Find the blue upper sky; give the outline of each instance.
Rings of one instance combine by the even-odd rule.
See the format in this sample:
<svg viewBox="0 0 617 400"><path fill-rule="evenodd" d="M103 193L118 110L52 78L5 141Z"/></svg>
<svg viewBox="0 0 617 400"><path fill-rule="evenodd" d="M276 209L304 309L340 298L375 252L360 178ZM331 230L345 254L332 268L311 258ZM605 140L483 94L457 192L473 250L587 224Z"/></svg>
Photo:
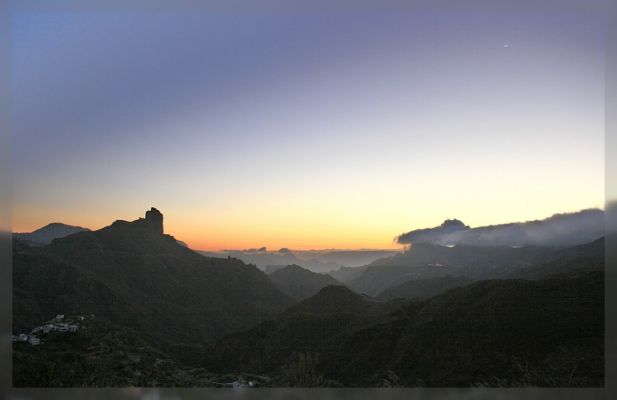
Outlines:
<svg viewBox="0 0 617 400"><path fill-rule="evenodd" d="M393 236L413 228L435 225L447 217L457 217L472 225L540 218L559 212L603 205L604 37L601 13L540 10L450 10L446 7L438 10L336 10L216 9L187 12L19 12L13 17L14 230L29 230L54 220L97 228L117 218L134 218L152 204L166 213L167 230L196 247L389 247Z"/></svg>

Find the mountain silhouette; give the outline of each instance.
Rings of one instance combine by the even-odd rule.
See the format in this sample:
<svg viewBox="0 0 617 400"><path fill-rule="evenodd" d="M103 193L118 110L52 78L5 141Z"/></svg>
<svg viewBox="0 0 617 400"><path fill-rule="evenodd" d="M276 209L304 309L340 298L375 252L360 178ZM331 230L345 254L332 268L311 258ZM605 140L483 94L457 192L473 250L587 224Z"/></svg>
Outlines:
<svg viewBox="0 0 617 400"><path fill-rule="evenodd" d="M86 330L67 336L50 334L39 347L19 342L13 345L14 368L20 375L13 382L19 386L144 385L221 386L247 378L264 386L348 386L363 387L396 386L602 386L604 382L604 239L572 247L530 246L519 247L458 245L451 247L419 242L406 251L361 267L339 269L338 280L291 265L268 275L238 259L206 257L183 246L164 231L164 215L154 208L135 221L119 220L100 230L78 232L38 246L17 238L13 242L13 334L27 332L58 314L92 316ZM68 370L51 367L57 363Z"/></svg>
<svg viewBox="0 0 617 400"><path fill-rule="evenodd" d="M236 259L207 258L181 245L171 236L163 233L163 215L153 207L144 217L131 222L119 220L100 230L82 232L58 239L43 247L32 247L16 240L13 257L14 329L31 327L58 314L93 314L134 330L161 348L179 356L194 356L200 348L223 335L250 327L282 311L291 303L291 299L279 291L263 272Z"/></svg>
<svg viewBox="0 0 617 400"><path fill-rule="evenodd" d="M64 237L76 233L89 230L89 229L77 226L72 226L57 222L49 224L30 233L13 233L13 238L20 240L25 241L33 245L43 245L51 243L55 239Z"/></svg>
<svg viewBox="0 0 617 400"><path fill-rule="evenodd" d="M287 312L248 331L223 338L207 351L203 367L218 371L268 374L277 386L411 386L463 387L468 386L603 386L604 298L604 281L602 272L596 271L569 278L554 278L535 281L510 279L483 281L452 289L423 301L411 301L400 304L392 310L379 313L366 312L371 301L340 286L324 288L316 295L290 308ZM340 309L331 310L325 305L343 303Z"/></svg>
<svg viewBox="0 0 617 400"><path fill-rule="evenodd" d="M508 278L540 279L552 276L574 276L592 271L603 271L605 263L605 237L589 243L560 250L555 252L551 261L541 263L518 270L506 277Z"/></svg>
<svg viewBox="0 0 617 400"><path fill-rule="evenodd" d="M329 286L320 290L317 294L291 307L275 319L264 322L252 329L225 337L207 350L204 360L204 368L221 372L239 372L264 373L277 375L299 354L316 352L329 339L355 326L359 326L377 316L389 313L401 306L402 302L396 301L385 302L360 295L343 286Z"/></svg>
<svg viewBox="0 0 617 400"><path fill-rule="evenodd" d="M459 276L455 277L447 275L447 276L426 279L406 281L398 285L393 286L386 289L377 296L379 299L394 299L398 298L417 299L424 299L432 297L455 287L463 286L471 282L469 278Z"/></svg>
<svg viewBox="0 0 617 400"><path fill-rule="evenodd" d="M517 248L511 247L484 247L459 245L450 247L427 243L420 243L412 246L404 252L390 257L379 259L367 266L354 268L345 268L331 274L357 292L376 296L387 289L407 281L426 279L449 276L456 277L463 276L471 280L492 279L506 277L522 269L542 264L559 258L561 249L552 247L543 247L529 246Z"/></svg>
<svg viewBox="0 0 617 400"><path fill-rule="evenodd" d="M278 269L267 276L272 280L279 290L296 300L303 300L315 294L321 289L327 286L336 285L341 285L341 283L329 275L312 272L297 265L289 265Z"/></svg>

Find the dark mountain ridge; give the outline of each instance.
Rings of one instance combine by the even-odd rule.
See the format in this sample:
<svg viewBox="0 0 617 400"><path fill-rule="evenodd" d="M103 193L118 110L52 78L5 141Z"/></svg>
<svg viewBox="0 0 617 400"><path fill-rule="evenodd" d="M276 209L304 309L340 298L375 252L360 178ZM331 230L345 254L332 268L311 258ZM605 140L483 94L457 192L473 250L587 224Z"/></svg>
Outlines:
<svg viewBox="0 0 617 400"><path fill-rule="evenodd" d="M329 286L322 289L315 295L293 306L274 319L266 321L250 330L225 337L207 350L204 362L206 368L222 372L236 372L243 369L252 373L277 375L282 373L286 374L292 370L286 367L295 362L295 358L301 354L318 352L324 342L352 327L357 327L381 315L385 315L400 307L404 303L399 301L381 301L358 294L343 286Z"/></svg>
<svg viewBox="0 0 617 400"><path fill-rule="evenodd" d="M386 289L377 296L379 299L394 299L398 298L417 299L425 299L435 296L452 288L463 286L472 282L470 279L461 276L457 277L446 275L447 276L415 280L406 281L398 285L393 286Z"/></svg>
<svg viewBox="0 0 617 400"><path fill-rule="evenodd" d="M89 231L89 229L77 226L72 226L57 222L55 222L47 225L32 232L26 233L13 233L13 238L27 242L32 245L45 245L50 243L55 239L64 237L78 232Z"/></svg>
<svg viewBox="0 0 617 400"><path fill-rule="evenodd" d="M224 371L239 371L270 374L278 385L287 386L502 386L603 386L603 300L603 273L598 271L571 278L548 279L536 281L520 280L493 280L479 282L453 289L422 302L410 301L390 312L372 315L340 312L316 314L305 310L322 309L322 304L331 303L328 291L333 290L338 299L356 296L355 301L347 301L353 310L359 310L360 296L341 288L327 288L276 318L248 331L223 338L207 351L204 367Z"/></svg>
<svg viewBox="0 0 617 400"><path fill-rule="evenodd" d="M546 262L520 269L507 276L508 278L541 279L549 276L562 275L573 275L598 270L603 270L605 265L605 238L601 238L590 243L559 250L553 256L551 261Z"/></svg>
<svg viewBox="0 0 617 400"><path fill-rule="evenodd" d="M568 265L574 266L576 262L583 263L588 267L602 265L604 256L602 245L603 238L590 243L566 248L525 246L527 247L483 247L459 245L450 247L427 243L416 244L404 252L391 257L378 260L367 266L354 268L344 268L331 274L357 292L376 296L388 288L410 281L443 277L464 277L471 281L515 277L527 277L523 275L544 268L547 272L568 269ZM544 277L546 273L535 272L540 277Z"/></svg>
<svg viewBox="0 0 617 400"><path fill-rule="evenodd" d="M172 236L163 234L163 215L154 208L146 213L146 217L130 222L120 220L98 231L82 232L55 240L47 246L35 248L15 241L13 282L14 292L14 329L28 327L59 314L94 314L134 330L164 349L176 354L192 353L189 348L198 348L226 334L248 328L282 311L291 303L291 299L279 291L263 272L236 259L208 258L178 244Z"/></svg>
<svg viewBox="0 0 617 400"><path fill-rule="evenodd" d="M271 281L276 285L279 290L296 300L303 300L315 294L321 289L327 286L334 285L342 285L341 283L327 274L323 274L312 272L297 265L290 265L279 269L268 275Z"/></svg>
<svg viewBox="0 0 617 400"><path fill-rule="evenodd" d="M179 244L174 237L164 234L163 215L153 208L137 221L117 221L101 230L76 233L37 247L17 239L13 241L13 332L26 332L57 314L96 315L92 326L99 331L75 336L51 336L41 348L22 343L14 346L19 373L36 372L17 381L21 385L44 386L46 381L59 386L82 382L117 385L164 382L168 385L220 385L220 376L258 376L264 386L602 386L604 382L604 240L568 248L444 246L423 243L412 246L407 252L355 270L346 285L324 285L331 281L294 265L278 273L281 285L298 280L307 284L299 289L318 292L296 304L261 271L234 258L207 258ZM97 373L57 372L40 364L46 360L60 361L70 368L125 368L126 373L140 372L142 379L115 371L97 381ZM162 370L146 371L150 362L160 366ZM87 355L96 357L91 363L78 359ZM381 293L381 299L360 293ZM132 350L135 343L142 349Z"/></svg>

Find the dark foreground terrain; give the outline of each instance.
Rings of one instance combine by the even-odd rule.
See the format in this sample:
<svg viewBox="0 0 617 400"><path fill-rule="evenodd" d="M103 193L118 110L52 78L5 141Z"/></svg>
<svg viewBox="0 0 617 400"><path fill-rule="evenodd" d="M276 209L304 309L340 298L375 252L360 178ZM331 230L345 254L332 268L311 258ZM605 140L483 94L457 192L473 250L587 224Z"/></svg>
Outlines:
<svg viewBox="0 0 617 400"><path fill-rule="evenodd" d="M366 299L343 287L327 287L312 298L291 308L278 318L261 324L252 330L225 338L208 352L204 364L208 369L226 372L248 371L275 377L280 385L409 386L459 386L482 385L515 386L603 386L603 277L601 272L592 272L570 278L555 278L538 281L516 280L498 280L484 281L454 289L425 301L411 301L403 305ZM326 304L337 303L338 307L329 309Z"/></svg>
<svg viewBox="0 0 617 400"><path fill-rule="evenodd" d="M119 221L98 231L82 231L35 246L20 240L14 240L13 384L18 387L195 386L240 387L312 386L351 387L419 386L437 387L500 386L598 387L604 385L604 240L566 248L492 249L465 247L416 246L402 255L340 274L338 280L291 266L269 276L253 266L232 258L207 258L187 248L163 232L163 216L155 209L133 222Z"/></svg>

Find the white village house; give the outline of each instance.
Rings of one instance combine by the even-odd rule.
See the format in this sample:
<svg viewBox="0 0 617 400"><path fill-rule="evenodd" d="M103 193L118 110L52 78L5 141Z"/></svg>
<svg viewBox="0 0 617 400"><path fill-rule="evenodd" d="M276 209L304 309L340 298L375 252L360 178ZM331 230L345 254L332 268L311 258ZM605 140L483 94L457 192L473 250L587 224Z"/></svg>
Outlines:
<svg viewBox="0 0 617 400"><path fill-rule="evenodd" d="M26 334L22 333L17 336L12 336L12 342L27 342L33 345L37 345L41 344L41 339L34 334L47 334L53 331L61 333L71 332L75 332L79 329L79 325L66 322L62 322L64 318L64 314L59 314L51 320L42 325L31 330L30 334ZM84 316L79 316L79 320L84 320Z"/></svg>

